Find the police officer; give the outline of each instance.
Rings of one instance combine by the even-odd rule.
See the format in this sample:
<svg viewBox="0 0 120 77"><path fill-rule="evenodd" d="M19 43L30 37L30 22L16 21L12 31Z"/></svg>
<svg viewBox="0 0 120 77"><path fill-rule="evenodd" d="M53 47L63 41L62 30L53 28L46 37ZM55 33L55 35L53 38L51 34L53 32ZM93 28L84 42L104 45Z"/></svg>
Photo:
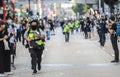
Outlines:
<svg viewBox="0 0 120 77"><path fill-rule="evenodd" d="M76 32L78 32L79 24L79 20L76 20L75 23Z"/></svg>
<svg viewBox="0 0 120 77"><path fill-rule="evenodd" d="M41 66L42 54L44 49L44 45L42 41L45 37L45 36L41 29L39 28L38 27L37 21L36 20L32 20L34 21L31 21L31 25L29 29L25 32L24 36L27 41L28 41L29 45L29 51L31 55L31 61L33 73L34 74L38 73L37 72L36 66L38 65L38 70L41 70ZM40 48L35 47L32 42L32 41L36 44L38 44L36 45Z"/></svg>
<svg viewBox="0 0 120 77"><path fill-rule="evenodd" d="M73 21L71 21L70 26L72 36L74 32L74 26L75 26Z"/></svg>
<svg viewBox="0 0 120 77"><path fill-rule="evenodd" d="M65 42L69 42L69 33L70 31L69 26L67 21L66 24L65 23L64 28L65 38Z"/></svg>

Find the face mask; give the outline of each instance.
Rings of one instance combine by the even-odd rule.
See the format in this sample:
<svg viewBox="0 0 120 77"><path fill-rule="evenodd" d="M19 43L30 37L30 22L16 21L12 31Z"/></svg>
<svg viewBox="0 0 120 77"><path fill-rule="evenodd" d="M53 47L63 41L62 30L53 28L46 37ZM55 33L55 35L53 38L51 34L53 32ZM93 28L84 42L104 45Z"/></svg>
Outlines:
<svg viewBox="0 0 120 77"><path fill-rule="evenodd" d="M33 29L31 30L36 30L38 28L35 26L30 27Z"/></svg>

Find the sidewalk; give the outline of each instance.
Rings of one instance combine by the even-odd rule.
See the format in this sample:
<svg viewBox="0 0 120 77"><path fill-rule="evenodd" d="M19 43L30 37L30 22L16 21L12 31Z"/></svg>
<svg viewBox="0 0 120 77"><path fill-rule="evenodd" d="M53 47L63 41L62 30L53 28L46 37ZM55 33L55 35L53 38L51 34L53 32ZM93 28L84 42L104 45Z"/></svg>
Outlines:
<svg viewBox="0 0 120 77"><path fill-rule="evenodd" d="M114 50L113 50L110 38L110 35L108 34L106 34L106 39L105 46L101 48L101 46L100 48L104 50L106 52L113 57L114 57ZM93 42L98 46L100 46L99 42L98 41L99 39L97 34L95 35L95 39L91 41L95 41ZM120 42L118 42L118 47L120 51Z"/></svg>

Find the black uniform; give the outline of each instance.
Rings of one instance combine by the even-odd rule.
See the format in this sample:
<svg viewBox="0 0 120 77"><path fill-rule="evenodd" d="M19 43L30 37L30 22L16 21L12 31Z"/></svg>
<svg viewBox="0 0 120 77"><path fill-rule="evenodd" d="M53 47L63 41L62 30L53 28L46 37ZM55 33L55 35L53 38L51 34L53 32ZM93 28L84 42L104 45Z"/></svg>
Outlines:
<svg viewBox="0 0 120 77"><path fill-rule="evenodd" d="M40 46L40 49L36 49L36 46L38 47L38 45L35 44L35 41L40 40L40 39L32 39L32 41L31 40L29 45L29 51L31 56L31 65L33 66L31 67L33 71L33 73L37 73L37 69L36 69L36 66L38 65L38 70L41 70L41 61L42 61L42 54L44 49L44 45L43 44ZM25 33L25 36L28 36L30 33L33 33L33 32L29 32L29 30L31 30L31 28L27 30ZM38 31L39 33L40 31ZM37 29L36 30L37 30ZM39 29L38 30L39 30ZM41 34L41 33L40 33ZM36 46L35 45L36 45Z"/></svg>
<svg viewBox="0 0 120 77"><path fill-rule="evenodd" d="M97 26L98 33L100 40L99 41L101 46L104 46L105 44L106 39L105 34L106 32L107 34L107 30L105 26L106 26L106 23L101 23L100 23L98 28Z"/></svg>
<svg viewBox="0 0 120 77"><path fill-rule="evenodd" d="M9 72L11 71L10 65L11 67L10 58L10 51L8 50L4 50L4 42L2 41L0 41L0 73ZM7 30L3 30L5 31L0 31L0 39L4 37L4 36L8 34Z"/></svg>
<svg viewBox="0 0 120 77"><path fill-rule="evenodd" d="M114 52L115 56L115 61L119 61L119 51L117 41L117 37L114 32L112 35L111 33L111 41ZM111 29L115 31L116 31L117 27L115 22L113 25L112 23Z"/></svg>
<svg viewBox="0 0 120 77"><path fill-rule="evenodd" d="M0 41L0 73L4 73L5 72L4 67L4 45L3 41ZM3 36L2 31L0 31L0 39L4 37L4 34Z"/></svg>

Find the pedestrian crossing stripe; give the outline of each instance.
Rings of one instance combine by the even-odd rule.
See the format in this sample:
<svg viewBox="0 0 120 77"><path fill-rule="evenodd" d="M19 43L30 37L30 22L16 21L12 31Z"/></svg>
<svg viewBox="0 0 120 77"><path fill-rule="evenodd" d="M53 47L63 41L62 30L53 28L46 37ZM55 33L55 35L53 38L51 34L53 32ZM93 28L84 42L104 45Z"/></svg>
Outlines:
<svg viewBox="0 0 120 77"><path fill-rule="evenodd" d="M120 63L100 63L102 64L97 63L95 64L42 64L42 66L49 67L97 67L110 66L120 66Z"/></svg>

